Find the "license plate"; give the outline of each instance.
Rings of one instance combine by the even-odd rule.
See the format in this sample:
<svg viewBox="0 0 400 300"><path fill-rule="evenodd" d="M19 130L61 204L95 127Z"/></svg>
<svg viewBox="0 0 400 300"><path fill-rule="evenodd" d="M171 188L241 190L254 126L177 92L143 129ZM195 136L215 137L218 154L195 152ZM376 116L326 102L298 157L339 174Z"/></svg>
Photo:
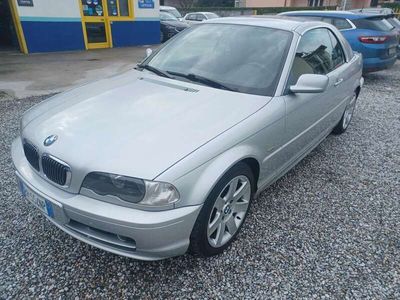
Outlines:
<svg viewBox="0 0 400 300"><path fill-rule="evenodd" d="M390 57L391 55L395 55L397 52L397 48L395 47L391 48L389 48L389 53Z"/></svg>
<svg viewBox="0 0 400 300"><path fill-rule="evenodd" d="M54 213L52 203L48 200L42 197L33 191L28 187L19 179L18 178L18 182L20 191L26 200L27 200L35 206L41 211L47 215L51 217L54 217Z"/></svg>

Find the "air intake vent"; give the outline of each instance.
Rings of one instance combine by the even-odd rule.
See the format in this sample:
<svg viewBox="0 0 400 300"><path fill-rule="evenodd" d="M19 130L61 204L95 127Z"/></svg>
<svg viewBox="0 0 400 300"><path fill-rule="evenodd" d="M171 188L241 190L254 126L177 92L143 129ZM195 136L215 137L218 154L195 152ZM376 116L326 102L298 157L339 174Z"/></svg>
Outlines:
<svg viewBox="0 0 400 300"><path fill-rule="evenodd" d="M70 168L67 166L47 155L42 156L42 169L47 178L56 183L59 185L64 186L67 184L68 177L70 173Z"/></svg>
<svg viewBox="0 0 400 300"><path fill-rule="evenodd" d="M32 167L38 171L39 171L39 154L36 148L31 144L25 141L23 144L23 147L25 155L28 161L31 165Z"/></svg>

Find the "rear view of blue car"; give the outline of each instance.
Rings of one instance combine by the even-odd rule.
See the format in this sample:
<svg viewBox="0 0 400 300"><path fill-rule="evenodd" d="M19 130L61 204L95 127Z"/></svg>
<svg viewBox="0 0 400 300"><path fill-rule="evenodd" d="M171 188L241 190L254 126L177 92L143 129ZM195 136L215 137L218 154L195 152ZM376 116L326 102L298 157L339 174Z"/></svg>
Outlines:
<svg viewBox="0 0 400 300"><path fill-rule="evenodd" d="M363 72L365 73L377 71L389 68L396 62L400 38L399 32L383 16L375 14L356 13L347 11L297 11L293 12L287 12L280 14L292 17L301 17L326 22L335 25L341 32L350 44L353 50L362 53L363 57Z"/></svg>

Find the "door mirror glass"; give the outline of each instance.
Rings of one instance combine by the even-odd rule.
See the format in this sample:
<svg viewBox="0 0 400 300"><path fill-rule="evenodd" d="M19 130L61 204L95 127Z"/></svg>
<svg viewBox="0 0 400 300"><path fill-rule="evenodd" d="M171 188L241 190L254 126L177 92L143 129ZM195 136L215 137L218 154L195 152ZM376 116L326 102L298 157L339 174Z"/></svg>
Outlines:
<svg viewBox="0 0 400 300"><path fill-rule="evenodd" d="M299 77L299 78L296 84L291 86L290 87L290 91L294 93L321 93L325 91L327 87L329 82L329 78L325 75L313 74L304 74Z"/></svg>
<svg viewBox="0 0 400 300"><path fill-rule="evenodd" d="M153 52L151 48L147 48L146 51L146 58L150 56L152 53Z"/></svg>

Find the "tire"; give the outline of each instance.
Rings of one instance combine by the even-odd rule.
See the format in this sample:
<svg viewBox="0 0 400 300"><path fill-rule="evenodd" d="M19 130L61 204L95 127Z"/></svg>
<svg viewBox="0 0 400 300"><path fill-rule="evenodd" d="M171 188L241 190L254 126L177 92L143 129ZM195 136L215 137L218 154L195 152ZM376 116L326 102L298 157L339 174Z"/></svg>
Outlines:
<svg viewBox="0 0 400 300"><path fill-rule="evenodd" d="M190 243L189 252L197 256L208 257L222 253L234 240L239 232L244 222L250 207L251 201L255 191L254 178L253 172L247 164L240 162L224 174L212 190L205 202L194 225L190 238Z"/></svg>
<svg viewBox="0 0 400 300"><path fill-rule="evenodd" d="M338 135L344 133L347 129L353 117L356 105L357 98L358 96L356 92L355 91L349 103L346 107L341 119L340 119L339 123L335 126L332 132L334 134Z"/></svg>

